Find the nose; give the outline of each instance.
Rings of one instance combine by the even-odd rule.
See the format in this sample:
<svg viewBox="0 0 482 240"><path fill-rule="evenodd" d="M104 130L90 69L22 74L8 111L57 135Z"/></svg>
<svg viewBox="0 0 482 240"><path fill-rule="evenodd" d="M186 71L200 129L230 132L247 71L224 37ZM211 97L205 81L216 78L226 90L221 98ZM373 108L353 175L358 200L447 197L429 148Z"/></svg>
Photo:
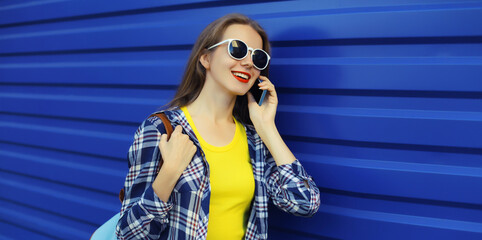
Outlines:
<svg viewBox="0 0 482 240"><path fill-rule="evenodd" d="M247 56L243 59L241 61L241 65L245 67L249 68L253 67L253 64L251 56L251 51L249 51Z"/></svg>

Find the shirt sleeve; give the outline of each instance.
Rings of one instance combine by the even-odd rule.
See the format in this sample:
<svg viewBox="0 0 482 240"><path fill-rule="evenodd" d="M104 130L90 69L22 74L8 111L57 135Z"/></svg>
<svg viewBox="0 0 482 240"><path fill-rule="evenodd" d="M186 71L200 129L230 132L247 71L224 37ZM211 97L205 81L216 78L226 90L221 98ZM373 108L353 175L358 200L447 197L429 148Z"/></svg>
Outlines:
<svg viewBox="0 0 482 240"><path fill-rule="evenodd" d="M165 133L164 127L156 126L152 124L153 119L148 119L140 126L136 132L133 144L131 146L128 153L129 165L129 171L124 184L125 195L121 210L120 217L116 227L116 234L119 239L158 239L161 233L168 224L168 215L172 205L171 201L165 202L158 198L151 185L156 177L156 171L159 164L160 152L158 146L160 141L161 133Z"/></svg>
<svg viewBox="0 0 482 240"><path fill-rule="evenodd" d="M276 163L270 153L268 151L266 169L268 193L272 200L275 206L286 212L290 213L297 216L303 216L310 217L318 211L320 204L320 193L318 188L310 175L309 176L297 158L293 163L277 166Z"/></svg>

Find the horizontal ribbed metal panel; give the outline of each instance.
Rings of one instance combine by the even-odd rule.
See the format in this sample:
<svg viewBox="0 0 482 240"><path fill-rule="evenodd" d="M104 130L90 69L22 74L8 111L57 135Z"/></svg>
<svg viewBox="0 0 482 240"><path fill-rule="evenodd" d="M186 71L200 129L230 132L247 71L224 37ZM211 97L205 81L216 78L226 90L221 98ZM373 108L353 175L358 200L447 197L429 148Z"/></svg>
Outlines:
<svg viewBox="0 0 482 240"><path fill-rule="evenodd" d="M276 85L279 96L277 125L287 143L314 179L322 192L322 207L312 219L290 216L274 208L270 209L270 239L482 239L482 86L480 77L482 73L482 1L215 1L117 1L113 3L93 1L46 1L0 1L0 174L0 239L87 239L98 226L121 208L116 195L123 183L127 168L126 154L136 128L145 117L172 98L193 43L202 29L213 20L230 12L241 12L259 21L269 34L273 48L270 78Z"/></svg>

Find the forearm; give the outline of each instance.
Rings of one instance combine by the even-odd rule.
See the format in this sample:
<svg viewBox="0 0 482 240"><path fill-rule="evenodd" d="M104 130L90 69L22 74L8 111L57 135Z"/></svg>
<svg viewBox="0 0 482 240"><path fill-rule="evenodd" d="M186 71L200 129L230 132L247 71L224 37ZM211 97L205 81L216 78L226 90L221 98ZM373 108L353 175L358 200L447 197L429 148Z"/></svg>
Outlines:
<svg viewBox="0 0 482 240"><path fill-rule="evenodd" d="M162 201L167 202L182 172L180 173L172 168L172 167L166 164L164 164L161 168L158 175L157 176L152 185L153 189L156 194Z"/></svg>
<svg viewBox="0 0 482 240"><path fill-rule="evenodd" d="M140 177L135 179L130 189L128 188L127 193L122 206L121 217L117 225L116 232L119 239L127 240L134 239L158 239L163 230L167 227L169 212L173 205L174 204L166 202L169 197L165 200L161 199L155 191L154 188L154 184L144 181L148 178ZM148 170L146 172L154 172L155 168L154 167ZM145 187L144 191L140 191L139 187L143 188Z"/></svg>
<svg viewBox="0 0 482 240"><path fill-rule="evenodd" d="M291 151L285 143L278 131L276 126L273 122L273 124L268 124L264 126L263 130L257 132L258 133L267 147L274 159L277 165L278 166L286 164L292 164L296 159Z"/></svg>

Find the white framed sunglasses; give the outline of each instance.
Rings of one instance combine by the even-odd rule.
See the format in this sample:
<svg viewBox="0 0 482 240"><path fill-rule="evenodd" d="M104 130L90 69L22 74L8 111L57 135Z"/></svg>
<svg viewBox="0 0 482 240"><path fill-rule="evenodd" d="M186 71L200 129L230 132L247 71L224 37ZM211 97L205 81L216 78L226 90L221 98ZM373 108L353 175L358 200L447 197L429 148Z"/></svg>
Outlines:
<svg viewBox="0 0 482 240"><path fill-rule="evenodd" d="M226 39L207 48L209 50L210 50L224 43L228 43L227 50L230 57L237 60L242 60L247 56L249 51L251 51L251 56L254 67L259 70L263 70L269 65L270 57L268 53L261 49L254 49L249 47L246 43L241 40L237 39Z"/></svg>

